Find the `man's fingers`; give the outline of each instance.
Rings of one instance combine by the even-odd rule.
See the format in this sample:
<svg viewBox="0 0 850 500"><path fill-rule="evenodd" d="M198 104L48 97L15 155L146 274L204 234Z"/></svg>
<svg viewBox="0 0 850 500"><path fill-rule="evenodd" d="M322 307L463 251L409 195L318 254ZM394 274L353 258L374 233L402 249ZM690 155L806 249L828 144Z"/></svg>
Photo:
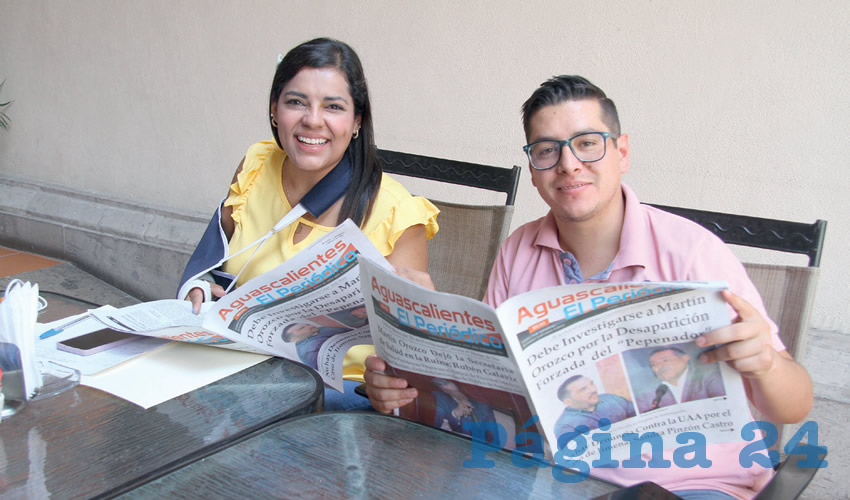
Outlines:
<svg viewBox="0 0 850 500"><path fill-rule="evenodd" d="M728 290L721 291L723 299L738 313L741 321L745 321L748 319L761 316L757 309L744 299L733 293Z"/></svg>
<svg viewBox="0 0 850 500"><path fill-rule="evenodd" d="M694 340L699 347L707 347L725 344L732 341L737 340L736 324L725 326L704 334L696 339Z"/></svg>

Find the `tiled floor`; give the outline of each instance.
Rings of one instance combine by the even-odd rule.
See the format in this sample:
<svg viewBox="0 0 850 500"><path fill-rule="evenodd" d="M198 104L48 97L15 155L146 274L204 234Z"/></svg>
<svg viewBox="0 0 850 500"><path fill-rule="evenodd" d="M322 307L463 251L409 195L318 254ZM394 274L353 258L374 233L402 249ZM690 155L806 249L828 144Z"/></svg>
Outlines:
<svg viewBox="0 0 850 500"><path fill-rule="evenodd" d="M25 272L33 271L60 264L62 262L29 253L11 249L0 247L0 277L6 277Z"/></svg>
<svg viewBox="0 0 850 500"><path fill-rule="evenodd" d="M14 278L38 284L40 291L69 296L87 302L100 305L108 304L118 308L138 303L138 299L82 270L72 264L21 251L0 247L0 296L4 291L7 285Z"/></svg>

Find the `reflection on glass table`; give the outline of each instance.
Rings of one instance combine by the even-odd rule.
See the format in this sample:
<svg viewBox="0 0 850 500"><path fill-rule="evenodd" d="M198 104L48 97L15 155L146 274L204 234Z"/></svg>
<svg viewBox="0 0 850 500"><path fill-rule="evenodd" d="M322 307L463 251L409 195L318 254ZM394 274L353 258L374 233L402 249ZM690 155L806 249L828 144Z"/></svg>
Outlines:
<svg viewBox="0 0 850 500"><path fill-rule="evenodd" d="M590 477L572 485L554 479L551 467L520 468L513 465L509 452L500 451L487 454L487 459L495 461L492 468L464 468L464 461L471 457L472 443L468 438L405 420L373 413L323 413L290 420L129 492L126 498L231 498L246 495L264 498L320 497L335 498L406 498L416 496L431 498L508 498L515 500L526 498L591 498L619 490L617 486Z"/></svg>

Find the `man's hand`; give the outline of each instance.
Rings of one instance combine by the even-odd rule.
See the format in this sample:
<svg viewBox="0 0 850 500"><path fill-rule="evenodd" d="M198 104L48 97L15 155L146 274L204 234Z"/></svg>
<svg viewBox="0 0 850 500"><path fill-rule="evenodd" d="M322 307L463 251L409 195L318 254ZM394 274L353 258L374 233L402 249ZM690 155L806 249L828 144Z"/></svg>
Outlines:
<svg viewBox="0 0 850 500"><path fill-rule="evenodd" d="M191 301L194 314L199 315L203 301L204 294L200 288L194 288L187 294L186 299ZM225 289L219 285L214 283L210 283L210 288L212 295L219 298L225 295Z"/></svg>
<svg viewBox="0 0 850 500"><path fill-rule="evenodd" d="M720 346L701 355L699 359L705 363L725 361L745 377L759 379L768 376L778 364L779 355L772 345L769 324L753 306L743 299L728 291L722 291L723 297L739 316L731 325L717 329L697 338L696 342L699 347Z"/></svg>
<svg viewBox="0 0 850 500"><path fill-rule="evenodd" d="M382 372L387 368L386 363L375 355L370 355L365 362L366 370L364 376L367 385L366 390L373 408L382 413L390 413L395 409L410 403L416 398L418 394L415 388L409 387L407 380L386 375Z"/></svg>
<svg viewBox="0 0 850 500"><path fill-rule="evenodd" d="M452 412L452 414L455 418L460 419L467 416L472 414L473 409L471 404L468 400L466 401L458 401L456 408Z"/></svg>

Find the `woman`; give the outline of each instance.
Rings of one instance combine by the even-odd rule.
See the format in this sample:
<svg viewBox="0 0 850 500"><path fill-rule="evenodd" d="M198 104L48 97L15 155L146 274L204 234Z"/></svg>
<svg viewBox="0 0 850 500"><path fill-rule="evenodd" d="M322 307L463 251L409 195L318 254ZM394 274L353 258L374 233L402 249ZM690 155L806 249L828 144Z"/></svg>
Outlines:
<svg viewBox="0 0 850 500"><path fill-rule="evenodd" d="M251 257L253 252L249 250L225 262L220 270L234 276L245 266L238 280L239 285L279 265L350 217L402 275L427 278L427 240L437 232L436 207L422 197L413 197L399 184L383 174L376 157L370 104L366 82L358 56L347 44L322 37L292 48L278 65L270 93L269 118L275 142L265 141L251 146L236 172L221 211L220 226L227 239L231 255L261 237L346 155L351 164L352 180L342 198L318 217L304 216L274 236ZM368 400L355 394L353 389L363 381L364 359L374 351L371 346L356 346L347 353L344 364L345 394L325 390L325 408L331 410L368 408ZM192 288L187 297L198 312L204 295L200 288ZM220 285L210 284L212 295L219 297L225 293Z"/></svg>

